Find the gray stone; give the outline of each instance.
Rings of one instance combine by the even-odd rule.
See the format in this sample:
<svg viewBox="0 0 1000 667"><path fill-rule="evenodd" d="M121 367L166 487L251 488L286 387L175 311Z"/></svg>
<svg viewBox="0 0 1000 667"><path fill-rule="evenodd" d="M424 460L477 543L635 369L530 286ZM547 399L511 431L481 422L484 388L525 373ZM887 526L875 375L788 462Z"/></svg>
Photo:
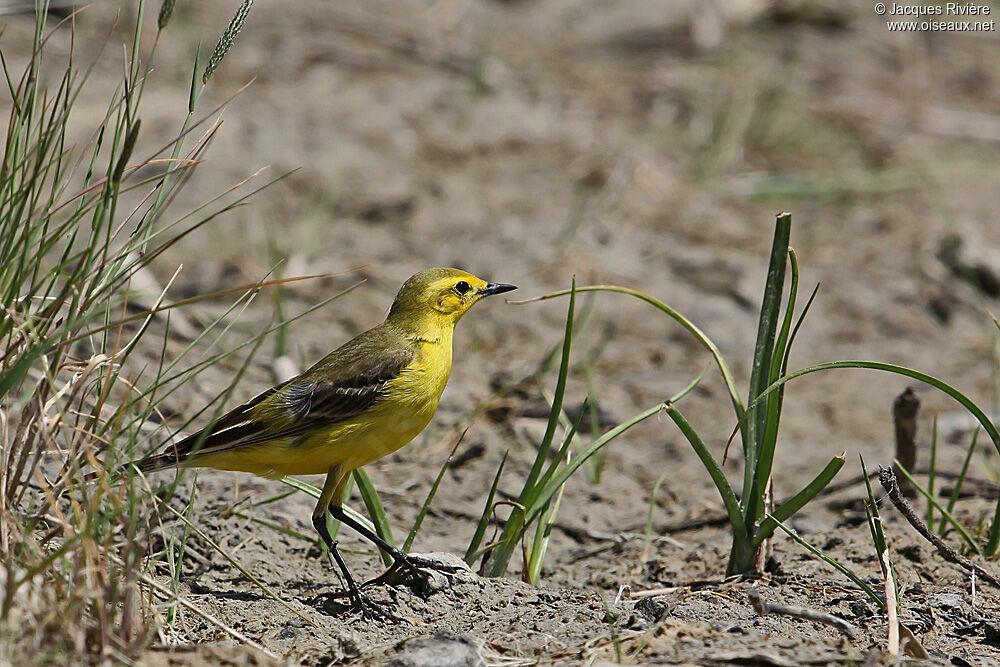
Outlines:
<svg viewBox="0 0 1000 667"><path fill-rule="evenodd" d="M433 635L405 641L397 646L398 654L388 663L387 667L480 667L483 663L475 643L470 637L446 631Z"/></svg>
<svg viewBox="0 0 1000 667"><path fill-rule="evenodd" d="M940 593L931 596L928 601L930 606L936 608L950 608L961 607L964 602L963 596L961 594L953 593Z"/></svg>

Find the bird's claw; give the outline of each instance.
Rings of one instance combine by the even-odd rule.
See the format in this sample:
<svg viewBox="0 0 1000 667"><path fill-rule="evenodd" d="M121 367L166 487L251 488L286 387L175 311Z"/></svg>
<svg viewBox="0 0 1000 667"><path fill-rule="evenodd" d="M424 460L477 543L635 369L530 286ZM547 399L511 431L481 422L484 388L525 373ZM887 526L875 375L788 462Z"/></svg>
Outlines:
<svg viewBox="0 0 1000 667"><path fill-rule="evenodd" d="M359 590L355 595L351 595L352 604L351 611L359 613L359 620L368 621L382 621L396 623L409 623L408 620L395 614L391 611L393 604L387 601L380 601Z"/></svg>
<svg viewBox="0 0 1000 667"><path fill-rule="evenodd" d="M327 602L334 602L338 607L334 610L330 610L326 613L337 614L346 612L359 614L356 620L377 622L410 623L406 619L395 614L390 610L394 606L392 602L378 600L358 589L354 591L348 590L342 590L318 595L315 600L322 599ZM343 601L346 597L350 601Z"/></svg>

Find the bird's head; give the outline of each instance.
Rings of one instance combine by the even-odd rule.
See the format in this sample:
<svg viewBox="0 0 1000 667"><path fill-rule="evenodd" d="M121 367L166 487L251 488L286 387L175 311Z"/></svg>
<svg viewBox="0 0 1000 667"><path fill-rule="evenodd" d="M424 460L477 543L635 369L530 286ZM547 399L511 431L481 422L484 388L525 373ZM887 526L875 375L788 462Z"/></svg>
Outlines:
<svg viewBox="0 0 1000 667"><path fill-rule="evenodd" d="M401 287L393 303L389 313L389 320L408 321L413 324L428 318L456 323L473 304L488 296L506 292L516 289L514 285L498 283L489 283L467 272L452 268L434 268L413 275Z"/></svg>

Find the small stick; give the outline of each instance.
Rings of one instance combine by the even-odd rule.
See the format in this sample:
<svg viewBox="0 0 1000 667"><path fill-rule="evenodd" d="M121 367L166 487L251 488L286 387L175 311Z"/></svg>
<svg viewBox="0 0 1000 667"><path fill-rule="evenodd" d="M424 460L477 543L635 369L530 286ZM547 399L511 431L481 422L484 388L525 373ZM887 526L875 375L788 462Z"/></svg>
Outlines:
<svg viewBox="0 0 1000 667"><path fill-rule="evenodd" d="M893 401L893 420L895 429L896 451L896 459L907 471L916 470L917 452L916 438L917 428L917 414L920 406L920 402L912 387L908 387ZM915 489L905 478L900 484L901 491L907 497L914 498L917 494Z"/></svg>
<svg viewBox="0 0 1000 667"><path fill-rule="evenodd" d="M833 626L849 639L853 639L856 631L849 622L837 616L810 608L789 606L764 602L756 585L754 585L747 592L751 605L758 614L763 615L770 613L795 617L822 623Z"/></svg>
<svg viewBox="0 0 1000 667"><path fill-rule="evenodd" d="M956 564L977 575L983 580L1000 589L1000 581L988 571L960 554L953 548L948 545L937 535L931 532L923 521L919 518L906 500L902 496L894 472L888 468L880 467L879 474L879 481L887 493L891 501L918 533L932 544L943 555L945 559Z"/></svg>

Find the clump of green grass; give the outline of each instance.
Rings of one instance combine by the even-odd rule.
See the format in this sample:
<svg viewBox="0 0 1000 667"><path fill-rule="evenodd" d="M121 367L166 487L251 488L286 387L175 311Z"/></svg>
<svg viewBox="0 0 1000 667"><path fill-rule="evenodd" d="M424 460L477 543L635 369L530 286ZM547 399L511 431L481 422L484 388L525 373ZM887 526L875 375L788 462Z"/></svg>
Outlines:
<svg viewBox="0 0 1000 667"><path fill-rule="evenodd" d="M612 285L585 286L545 295L535 300L554 298L579 292L609 292L625 294L649 303L684 327L711 355L727 389L737 422L734 437L739 436L744 456L742 493L738 495L716 458L695 429L675 406L668 402L666 411L696 452L721 496L729 518L732 542L727 574L747 573L763 567L762 549L777 527L815 498L844 465L844 455L835 456L808 484L778 507L768 510L772 498L771 481L779 432L785 385L791 380L811 373L841 368L859 368L888 372L920 380L950 395L974 415L1000 452L1000 432L972 400L947 383L924 373L898 365L871 361L834 361L789 372L788 367L789 352L816 293L815 289L796 319L794 312L797 295L799 270L795 252L789 246L792 216L783 212L777 216L769 266L759 318L756 343L750 362L750 380L746 403L741 395L730 367L713 341L690 320L662 301L635 289ZM1000 505L999 501L984 552L993 556L1000 546ZM782 300L789 268L791 273L782 314Z"/></svg>
<svg viewBox="0 0 1000 667"><path fill-rule="evenodd" d="M729 517L733 543L728 572L745 572L754 569L758 551L777 527L776 522L765 520L770 492L770 482L781 412L783 394L777 391L746 410L729 366L714 342L691 321L666 304L649 295L630 288L606 285L579 287L577 291L604 291L628 294L651 304L682 325L711 353L726 385L740 428L745 459L744 492L739 499L719 464L695 429L690 425L671 400L666 402L666 413L676 424L697 453L721 495ZM788 354L805 312L813 300L811 296L793 328L793 315L798 283L798 267L794 252L788 248L791 220L787 213L778 216L755 349L751 365L750 396L756 398L766 386L783 376L787 367ZM786 519L804 506L830 482L842 466L845 459L841 456L833 458L811 483L773 512L779 520ZM783 317L781 311L781 298L785 283L786 266L790 263L792 272L788 299ZM563 295L565 291L539 297L545 299Z"/></svg>
<svg viewBox="0 0 1000 667"><path fill-rule="evenodd" d="M581 467L600 453L603 448L633 426L659 413L666 403L660 402L636 414L600 435L574 453L571 446L578 434L580 423L589 415L588 406L584 405L576 422L572 422L564 415L563 404L571 363L571 351L575 325L576 291L575 281L568 293L570 297L562 346L557 357L560 362L545 433L538 445L530 471L515 501L508 503L512 508L500 534L494 541L484 544L486 531L499 503L495 501L496 490L507 458L506 454L496 474L480 520L464 558L470 565L482 557L480 571L484 576L495 577L505 575L512 557L520 545L524 563L523 579L534 584L540 579L552 529L555 523L561 498L567 482ZM694 388L700 377L670 400L679 400ZM561 441L556 441L562 428Z"/></svg>
<svg viewBox="0 0 1000 667"><path fill-rule="evenodd" d="M23 73L9 70L9 57L0 49L11 109L0 165L0 427L0 590L0 662L131 661L164 620L155 609L181 607L220 626L238 639L240 635L148 575L149 560L173 559L174 548L157 555L152 512L159 501L142 480L126 469L120 483L111 482L139 450L164 437L162 407L194 376L249 346L239 376L267 331L228 350L211 348L266 281L171 304L166 298L173 279L154 295L134 294L133 283L183 238L250 198L244 183L189 211L171 214L169 206L193 176L219 125L212 122L222 107L197 117L197 101L246 18L250 3L244 2L197 86L194 75L180 131L157 151L144 148L141 119L143 96L161 36L169 27L174 1L166 0L159 9L152 44L140 44L146 3L139 2L134 30L127 44L123 79L85 146L71 145L66 138L78 124L74 112L90 70L78 64L72 51L54 80L47 45L53 32L74 30L71 19L52 27L42 1L36 13L33 49ZM235 302L184 343L171 335L170 315L175 307L236 293ZM233 386L202 412L218 411ZM163 342L141 345L152 330Z"/></svg>

